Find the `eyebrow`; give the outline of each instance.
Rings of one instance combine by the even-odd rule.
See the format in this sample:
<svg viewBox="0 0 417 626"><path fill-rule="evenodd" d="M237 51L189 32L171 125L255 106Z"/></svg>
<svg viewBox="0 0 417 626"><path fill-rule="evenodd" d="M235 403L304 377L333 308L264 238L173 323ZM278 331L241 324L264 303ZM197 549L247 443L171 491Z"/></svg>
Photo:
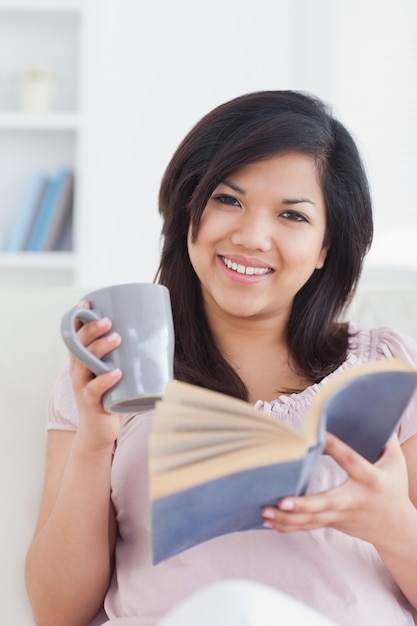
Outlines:
<svg viewBox="0 0 417 626"><path fill-rule="evenodd" d="M297 198L293 199L287 199L283 200L283 204L288 205L294 205L302 203L307 203L313 206L313 207L317 208L317 204L313 201L307 198Z"/></svg>
<svg viewBox="0 0 417 626"><path fill-rule="evenodd" d="M246 191L238 186L232 182L228 180L226 180L222 183L229 187L233 190L243 195L247 194L246 193Z"/></svg>
<svg viewBox="0 0 417 626"><path fill-rule="evenodd" d="M296 198L292 199L284 199L282 204L290 206L305 203L309 204L316 208L317 206L315 202L307 198ZM234 191L243 195L246 195L246 191L231 181L230 180L226 180L222 183L229 187Z"/></svg>

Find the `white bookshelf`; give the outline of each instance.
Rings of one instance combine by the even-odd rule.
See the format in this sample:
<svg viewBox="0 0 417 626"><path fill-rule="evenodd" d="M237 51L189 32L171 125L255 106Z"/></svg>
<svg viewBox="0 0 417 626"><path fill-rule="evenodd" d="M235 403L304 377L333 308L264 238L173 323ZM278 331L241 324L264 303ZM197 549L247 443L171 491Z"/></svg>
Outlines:
<svg viewBox="0 0 417 626"><path fill-rule="evenodd" d="M26 12L35 11L39 13L41 12L52 13L50 12L59 13L73 13L79 10L82 6L82 0L0 0L0 10L9 11Z"/></svg>
<svg viewBox="0 0 417 626"><path fill-rule="evenodd" d="M55 286L71 285L73 281L75 262L75 253L57 252L39 253L23 252L21 253L0 253L0 287L8 287Z"/></svg>
<svg viewBox="0 0 417 626"><path fill-rule="evenodd" d="M36 171L43 171L52 176L60 167L69 167L74 171L76 184L82 143L81 78L83 23L83 3L72 0L0 0L0 286L49 286L74 284L77 260L77 243L74 236L73 252L11 253L1 251L32 175ZM19 103L16 87L16 74L30 66L42 66L50 69L58 79L54 106L48 112L34 112L23 110ZM77 186L74 201L74 221L77 213Z"/></svg>
<svg viewBox="0 0 417 626"><path fill-rule="evenodd" d="M80 117L77 113L69 112L56 112L48 114L33 114L11 111L0 111L0 130L24 130L28 131L43 130L68 131L79 132L81 125Z"/></svg>

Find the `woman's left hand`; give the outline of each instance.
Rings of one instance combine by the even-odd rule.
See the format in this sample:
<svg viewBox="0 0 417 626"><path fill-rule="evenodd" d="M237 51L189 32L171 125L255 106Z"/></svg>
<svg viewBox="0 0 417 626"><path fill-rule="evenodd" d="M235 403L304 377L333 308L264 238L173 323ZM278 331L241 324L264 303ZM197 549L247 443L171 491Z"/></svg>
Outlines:
<svg viewBox="0 0 417 626"><path fill-rule="evenodd" d="M285 497L279 501L276 509L270 506L263 508L264 526L284 533L330 527L377 545L383 545L390 541L390 537L396 536L407 511L415 513L415 509L409 498L407 470L406 462L396 435L392 436L379 460L373 465L335 436L327 433L326 438L326 450L348 474L348 478L342 485L320 493L299 497Z"/></svg>

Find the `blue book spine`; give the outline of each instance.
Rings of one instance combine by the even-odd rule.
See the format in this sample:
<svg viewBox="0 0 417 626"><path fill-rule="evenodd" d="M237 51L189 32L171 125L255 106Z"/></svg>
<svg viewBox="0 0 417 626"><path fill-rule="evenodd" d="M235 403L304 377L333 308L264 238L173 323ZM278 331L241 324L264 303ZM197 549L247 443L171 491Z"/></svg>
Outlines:
<svg viewBox="0 0 417 626"><path fill-rule="evenodd" d="M46 239L59 199L69 173L67 169L61 169L53 176L48 185L42 205L40 208L39 215L34 227L27 249L30 251L39 251L43 250Z"/></svg>
<svg viewBox="0 0 417 626"><path fill-rule="evenodd" d="M32 176L25 194L21 207L17 212L8 237L5 242L4 250L8 252L16 252L24 250L34 220L41 201L46 189L48 180L45 174L41 172L35 172Z"/></svg>

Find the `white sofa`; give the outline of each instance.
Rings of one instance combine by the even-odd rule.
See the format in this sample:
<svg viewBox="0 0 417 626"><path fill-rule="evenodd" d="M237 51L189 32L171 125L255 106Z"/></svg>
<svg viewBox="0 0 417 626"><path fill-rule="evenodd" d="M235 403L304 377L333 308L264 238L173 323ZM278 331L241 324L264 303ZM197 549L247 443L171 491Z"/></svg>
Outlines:
<svg viewBox="0 0 417 626"><path fill-rule="evenodd" d="M43 481L46 409L48 394L54 378L66 359L66 350L59 334L59 322L64 311L79 301L85 290L73 288L29 289L0 288L0 375L0 411L2 430L2 451L0 457L0 472L2 503L0 542L0 588L2 592L0 611L0 623L12 626L33 626L30 608L26 597L23 572L25 555L34 528ZM373 326L393 326L417 338L417 276L411 275L404 281L393 278L386 283L370 281L362 286L353 305L351 318Z"/></svg>

